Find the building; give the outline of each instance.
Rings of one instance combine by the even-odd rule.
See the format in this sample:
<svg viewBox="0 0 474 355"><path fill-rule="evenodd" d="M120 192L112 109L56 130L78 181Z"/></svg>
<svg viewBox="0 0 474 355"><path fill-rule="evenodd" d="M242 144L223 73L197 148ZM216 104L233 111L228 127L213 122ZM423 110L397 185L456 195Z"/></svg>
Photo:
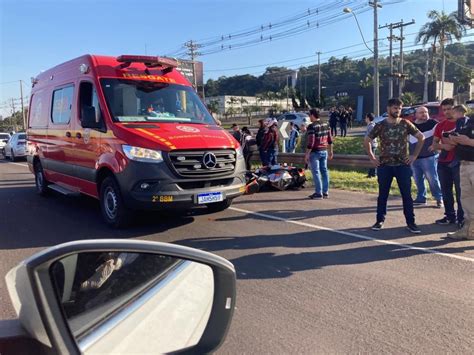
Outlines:
<svg viewBox="0 0 474 355"><path fill-rule="evenodd" d="M221 96L207 97L205 99L206 106L212 103L217 103L217 112L220 116L230 112L234 115L244 113L245 107L255 107L255 113L267 114L270 109L277 109L277 111L288 111L293 110L291 98L287 99L262 100L254 96L242 96L225 95Z"/></svg>

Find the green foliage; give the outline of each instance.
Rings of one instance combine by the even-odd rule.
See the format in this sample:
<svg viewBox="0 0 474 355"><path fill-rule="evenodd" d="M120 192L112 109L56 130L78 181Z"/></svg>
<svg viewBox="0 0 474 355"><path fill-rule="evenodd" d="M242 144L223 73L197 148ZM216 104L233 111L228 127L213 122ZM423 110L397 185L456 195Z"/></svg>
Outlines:
<svg viewBox="0 0 474 355"><path fill-rule="evenodd" d="M330 57L327 62L321 64L321 81L324 88L321 93L325 102L318 103L317 92L318 83L317 78L318 70L317 65L300 68L295 90L289 88L289 97L294 97L301 103L305 101L314 107L318 105L344 104L339 100L334 101L335 91L349 91L372 86L373 62L372 58L364 58L357 60L352 60L347 57L340 58ZM206 85L206 93L207 97L221 95L242 95L256 96L263 100L273 101L279 98L286 99L286 78L290 70L285 67L268 67L261 76L241 75L230 77L222 77L216 80L209 79ZM461 92L467 88L472 76L472 71L468 69L474 61L474 44L455 43L446 46L446 80L454 82L456 86L455 90ZM431 50L418 49L410 53L404 53L405 72L408 76L408 81L419 83L424 83L426 57L432 58L430 71L436 73L437 61L440 56L430 54ZM380 85L385 87L388 83L389 65L388 57L379 57ZM434 38L429 36L431 32L427 32L429 42ZM398 61L398 56L394 55L394 61ZM452 38L456 38L457 34L452 34Z"/></svg>
<svg viewBox="0 0 474 355"><path fill-rule="evenodd" d="M417 93L411 92L404 92L401 97L401 99L403 102L405 106L410 106L420 101L420 97Z"/></svg>
<svg viewBox="0 0 474 355"><path fill-rule="evenodd" d="M333 138L333 150L335 154L356 154L354 155L366 154L363 146L364 137L358 136L349 136L345 137L337 137Z"/></svg>

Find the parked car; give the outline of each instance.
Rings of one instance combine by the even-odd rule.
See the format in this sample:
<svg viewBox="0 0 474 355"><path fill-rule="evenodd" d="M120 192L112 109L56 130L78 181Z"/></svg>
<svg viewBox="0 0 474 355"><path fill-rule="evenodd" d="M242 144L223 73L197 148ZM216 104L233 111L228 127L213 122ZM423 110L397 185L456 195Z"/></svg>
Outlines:
<svg viewBox="0 0 474 355"><path fill-rule="evenodd" d="M26 133L20 133L15 133L10 139L3 149L5 154L4 153L5 158L9 158L13 161L15 161L19 158L23 158L27 156Z"/></svg>
<svg viewBox="0 0 474 355"><path fill-rule="evenodd" d="M409 120L413 122L415 119L415 117L416 107L403 107L401 113L401 117L405 119Z"/></svg>
<svg viewBox="0 0 474 355"><path fill-rule="evenodd" d="M7 144L11 137L9 133L0 133L0 153L1 155L5 155L4 150L5 145Z"/></svg>
<svg viewBox="0 0 474 355"><path fill-rule="evenodd" d="M0 321L0 354L132 354L155 353L206 354L215 351L223 342L230 326L235 306L236 290L235 268L228 260L207 252L173 244L132 240L111 239L75 241L51 247L30 257L8 272L5 279L18 319Z"/></svg>
<svg viewBox="0 0 474 355"><path fill-rule="evenodd" d="M302 124L308 125L312 123L311 122L308 114L300 112L290 112L282 114L278 117L277 118L278 121L284 121L293 122L298 129L300 128Z"/></svg>

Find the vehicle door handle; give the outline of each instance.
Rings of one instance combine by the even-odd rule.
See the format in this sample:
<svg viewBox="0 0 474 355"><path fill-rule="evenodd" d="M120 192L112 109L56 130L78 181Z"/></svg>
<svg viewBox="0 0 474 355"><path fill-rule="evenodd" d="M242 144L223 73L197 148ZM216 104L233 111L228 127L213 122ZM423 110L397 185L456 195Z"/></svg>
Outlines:
<svg viewBox="0 0 474 355"><path fill-rule="evenodd" d="M71 137L71 133L70 132L66 132L66 137L70 138Z"/></svg>
<svg viewBox="0 0 474 355"><path fill-rule="evenodd" d="M76 138L80 139L81 137L82 139L82 136L80 132L77 132L76 134Z"/></svg>

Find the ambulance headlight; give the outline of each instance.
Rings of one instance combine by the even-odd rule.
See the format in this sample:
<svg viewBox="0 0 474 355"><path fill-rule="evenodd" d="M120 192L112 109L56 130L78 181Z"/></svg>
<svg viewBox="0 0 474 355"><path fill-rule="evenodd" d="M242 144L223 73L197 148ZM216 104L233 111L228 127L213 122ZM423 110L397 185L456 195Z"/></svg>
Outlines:
<svg viewBox="0 0 474 355"><path fill-rule="evenodd" d="M126 145L122 145L123 150L126 156L130 159L135 161L155 163L162 162L163 160L162 152L161 151L144 148Z"/></svg>
<svg viewBox="0 0 474 355"><path fill-rule="evenodd" d="M244 159L243 152L241 147L240 147L236 149L237 159Z"/></svg>

